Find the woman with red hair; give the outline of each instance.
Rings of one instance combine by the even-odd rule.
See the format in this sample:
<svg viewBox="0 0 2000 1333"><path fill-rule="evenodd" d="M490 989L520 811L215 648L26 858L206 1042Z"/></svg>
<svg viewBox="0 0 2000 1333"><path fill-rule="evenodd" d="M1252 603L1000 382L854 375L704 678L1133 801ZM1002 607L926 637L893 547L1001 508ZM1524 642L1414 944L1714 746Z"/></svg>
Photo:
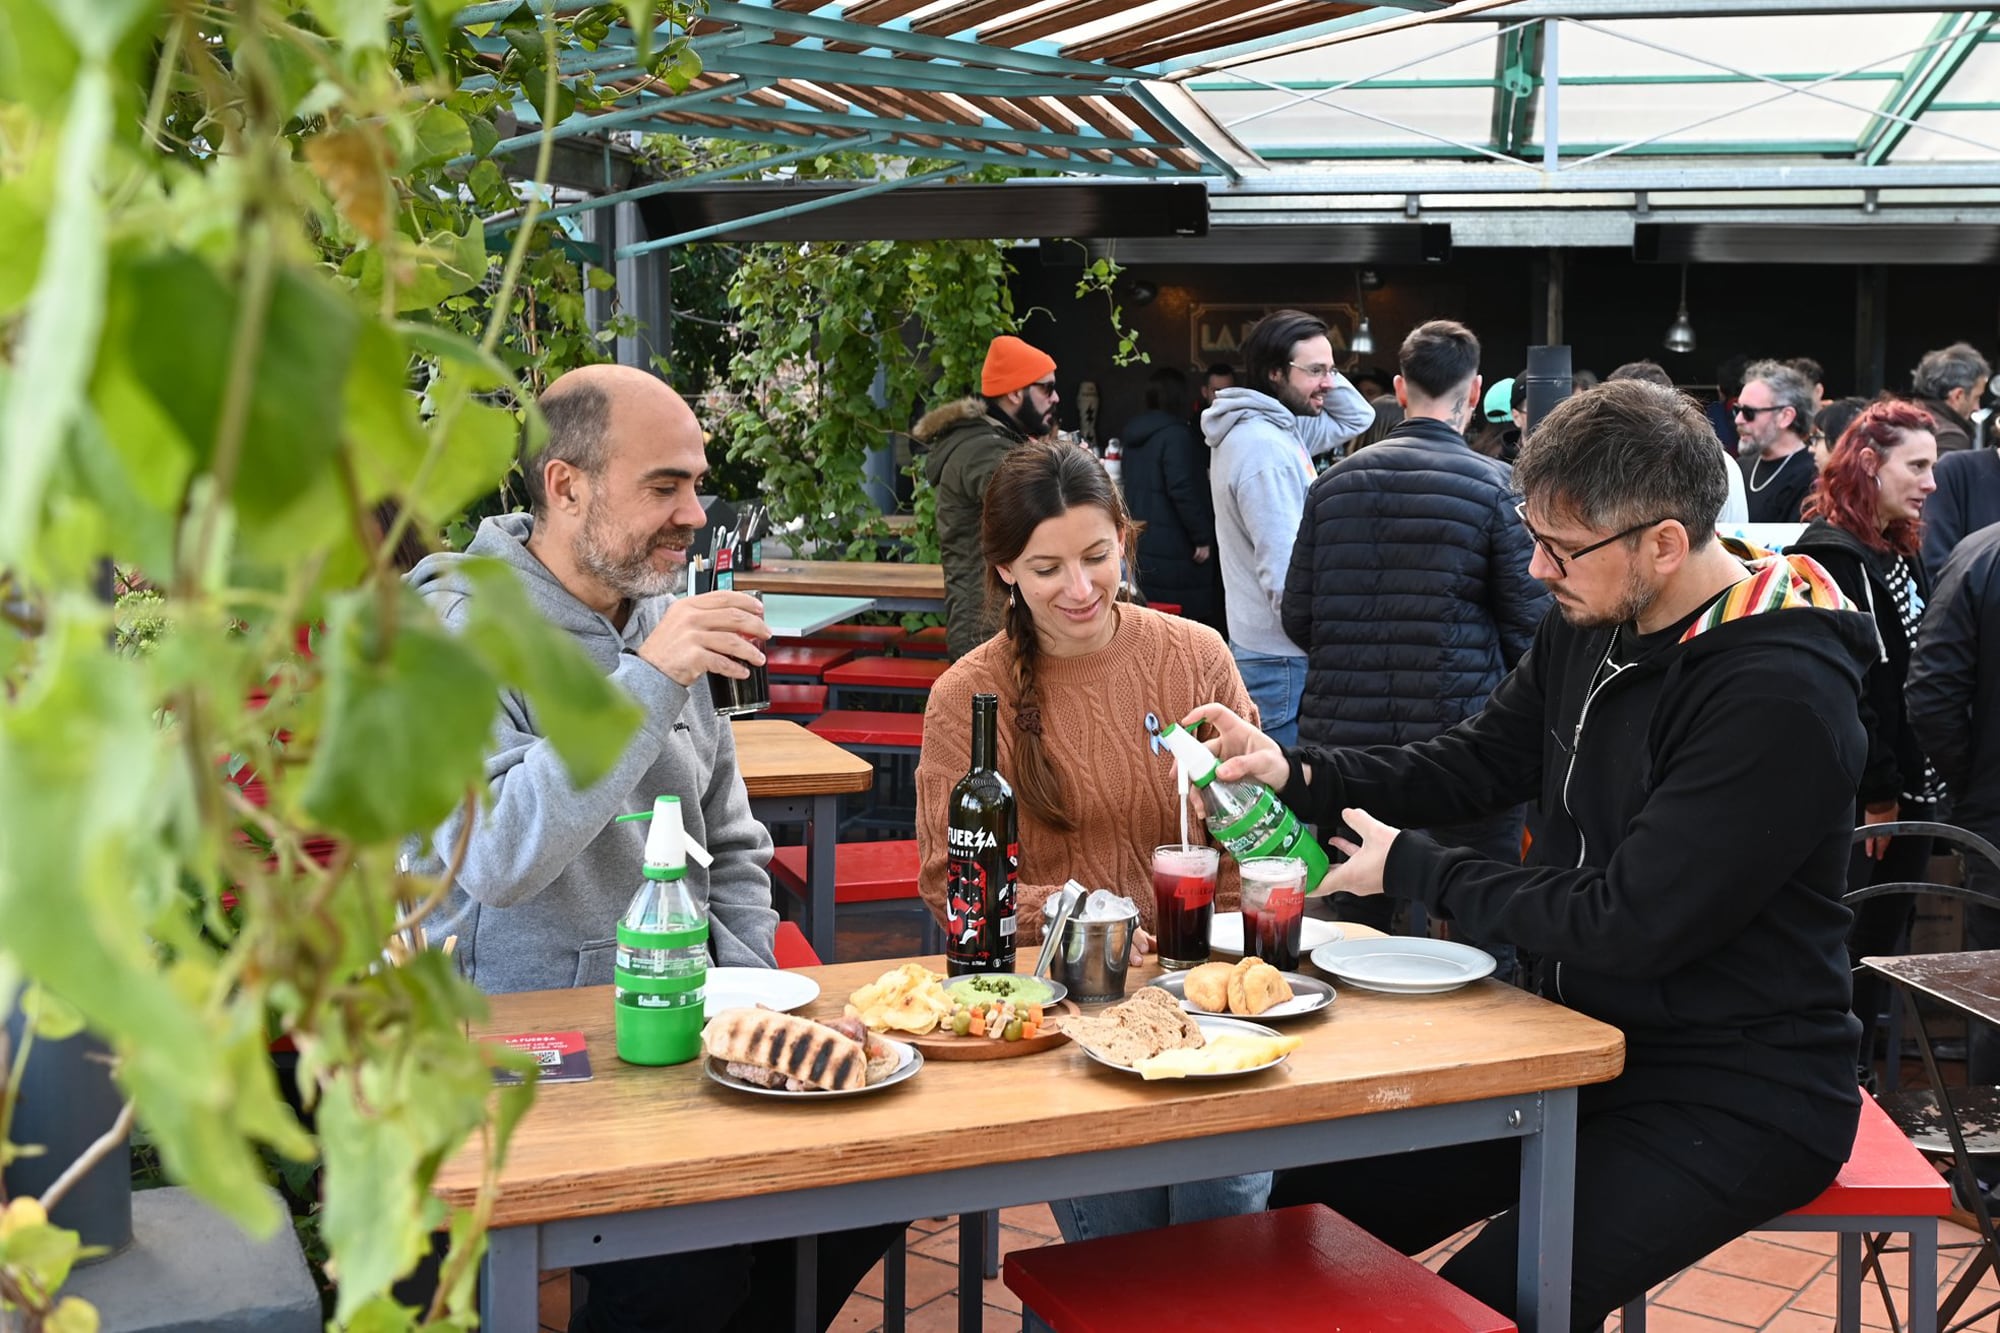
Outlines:
<svg viewBox="0 0 2000 1333"><path fill-rule="evenodd" d="M1865 407L1840 436L1801 511L1810 524L1788 551L1813 556L1875 624L1878 656L1865 677L1861 709L1869 740L1868 759L1857 794L1857 823L1932 819L1943 789L1909 725L1902 699L1911 653L1930 587L1920 558L1923 505L1936 486L1933 471L1937 453L1933 418L1909 402L1883 401ZM1856 851L1849 886L1924 880L1931 847L1929 837L1868 838ZM1861 904L1848 938L1853 957L1893 952L1911 917L1911 899L1893 896ZM1857 971L1854 1008L1863 1025L1860 1065L1872 1065L1874 1031L1885 989L1872 973Z"/></svg>

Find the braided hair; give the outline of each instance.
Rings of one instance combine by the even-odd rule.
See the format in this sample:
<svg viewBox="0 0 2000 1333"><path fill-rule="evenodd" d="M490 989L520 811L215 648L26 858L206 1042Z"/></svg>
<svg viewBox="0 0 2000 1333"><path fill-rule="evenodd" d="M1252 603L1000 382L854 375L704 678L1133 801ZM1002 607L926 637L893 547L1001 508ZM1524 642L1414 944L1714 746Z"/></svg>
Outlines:
<svg viewBox="0 0 2000 1333"><path fill-rule="evenodd" d="M1123 543L1129 544L1131 524L1120 494L1095 455L1070 443L1031 442L1013 448L999 465L986 488L982 519L982 545L989 602L1003 605L1000 621L1012 653L1012 708L1014 716L1013 772L1009 777L1023 808L1045 824L1065 832L1075 831L1075 820L1064 802L1061 781L1046 753L1038 678L1043 649L1027 600L1016 596L999 574L999 566L1018 560L1041 524L1081 505L1103 509Z"/></svg>

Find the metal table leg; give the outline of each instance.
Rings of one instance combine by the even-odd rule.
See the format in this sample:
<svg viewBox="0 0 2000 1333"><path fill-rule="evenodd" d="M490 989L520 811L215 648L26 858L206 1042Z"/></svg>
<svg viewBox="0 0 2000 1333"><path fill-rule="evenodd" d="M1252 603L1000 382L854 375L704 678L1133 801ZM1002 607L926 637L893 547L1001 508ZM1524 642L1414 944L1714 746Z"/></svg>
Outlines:
<svg viewBox="0 0 2000 1333"><path fill-rule="evenodd" d="M1522 1139L1520 1218L1517 1263L1517 1322L1524 1333L1568 1333L1573 1233L1577 1099L1576 1089L1560 1089L1541 1094L1541 1130Z"/></svg>
<svg viewBox="0 0 2000 1333"><path fill-rule="evenodd" d="M982 1212L966 1212L959 1215L959 1258L958 1333L983 1333L983 1278L986 1248L985 1234L988 1228L989 1214Z"/></svg>
<svg viewBox="0 0 2000 1333"><path fill-rule="evenodd" d="M535 1226L492 1229L482 1264L480 1301L482 1330L486 1333L537 1333L539 1326L539 1233Z"/></svg>
<svg viewBox="0 0 2000 1333"><path fill-rule="evenodd" d="M832 793L813 796L811 803L808 834L808 933L812 947L823 963L835 963L836 853L838 833L838 797Z"/></svg>

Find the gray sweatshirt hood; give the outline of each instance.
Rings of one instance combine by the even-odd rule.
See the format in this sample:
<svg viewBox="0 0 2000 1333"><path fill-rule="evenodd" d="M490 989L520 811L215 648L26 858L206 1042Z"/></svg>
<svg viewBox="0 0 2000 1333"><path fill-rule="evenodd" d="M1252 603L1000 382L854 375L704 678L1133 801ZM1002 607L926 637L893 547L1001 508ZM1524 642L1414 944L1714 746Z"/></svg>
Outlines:
<svg viewBox="0 0 2000 1333"><path fill-rule="evenodd" d="M1213 402L1202 414L1201 424L1204 437L1210 448L1216 447L1229 432L1245 422L1260 421L1295 437L1299 434L1299 418L1274 397L1257 390L1240 386L1232 386L1218 391Z"/></svg>
<svg viewBox="0 0 2000 1333"><path fill-rule="evenodd" d="M771 845L767 830L751 814L729 724L715 713L704 678L684 688L638 653L675 600L668 595L634 602L623 630L573 596L525 546L534 521L523 513L485 519L466 552L427 556L406 578L450 629L462 627L474 590L462 571L470 557L498 559L515 572L538 615L570 635L602 672L640 708L641 724L606 777L579 789L542 731L531 701L506 689L486 756L486 790L451 895L427 925L433 940L457 935L456 958L473 983L492 993L611 983L616 923L640 882L645 826L613 821L622 813L650 810L657 794L679 795L687 832L715 857L711 868L690 865L687 883L710 912L710 952L723 965L772 966L775 923L766 871ZM422 848L421 869L440 874L457 839L462 816L455 813Z"/></svg>

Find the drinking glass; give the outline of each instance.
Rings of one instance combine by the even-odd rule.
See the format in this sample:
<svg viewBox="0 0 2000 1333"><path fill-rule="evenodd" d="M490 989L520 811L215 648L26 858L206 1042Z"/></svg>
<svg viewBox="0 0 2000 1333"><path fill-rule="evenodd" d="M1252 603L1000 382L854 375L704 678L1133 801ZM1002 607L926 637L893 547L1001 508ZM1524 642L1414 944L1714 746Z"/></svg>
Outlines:
<svg viewBox="0 0 2000 1333"><path fill-rule="evenodd" d="M749 677L740 679L713 672L707 673L709 688L717 715L728 718L749 715L770 709L771 701L767 663L749 665ZM762 602L762 594L753 592L751 596Z"/></svg>
<svg viewBox="0 0 2000 1333"><path fill-rule="evenodd" d="M1243 860L1240 865L1245 957L1252 954L1283 971L1294 971L1299 967L1305 895L1306 864L1295 857L1262 857Z"/></svg>
<svg viewBox="0 0 2000 1333"><path fill-rule="evenodd" d="M1157 949L1162 968L1172 970L1189 968L1208 962L1219 858L1217 848L1184 844L1156 846L1152 864L1152 883L1156 905Z"/></svg>

